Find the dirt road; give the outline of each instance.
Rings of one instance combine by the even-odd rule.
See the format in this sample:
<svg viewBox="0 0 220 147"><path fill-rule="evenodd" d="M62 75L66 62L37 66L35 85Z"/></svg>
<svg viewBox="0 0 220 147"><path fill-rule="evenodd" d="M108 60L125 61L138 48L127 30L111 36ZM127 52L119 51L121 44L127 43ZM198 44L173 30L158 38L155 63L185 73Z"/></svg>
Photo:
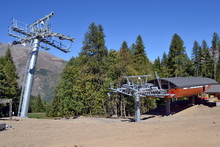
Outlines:
<svg viewBox="0 0 220 147"><path fill-rule="evenodd" d="M151 116L147 115L142 115L143 120L139 123L129 122L128 120L99 118L91 118L81 117L77 119L61 120L51 120L29 119L19 119L19 121L14 121L0 120L0 121L12 126L12 128L0 132L0 146L3 147L220 147L220 107L215 107L211 108L203 105L196 105L174 115L166 117L156 116L151 118Z"/></svg>

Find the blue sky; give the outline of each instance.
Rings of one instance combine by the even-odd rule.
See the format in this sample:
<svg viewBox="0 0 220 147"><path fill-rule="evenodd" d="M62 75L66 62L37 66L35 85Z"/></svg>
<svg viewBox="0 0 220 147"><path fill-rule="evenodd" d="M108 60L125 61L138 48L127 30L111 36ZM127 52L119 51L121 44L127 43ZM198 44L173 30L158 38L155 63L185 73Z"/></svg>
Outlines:
<svg viewBox="0 0 220 147"><path fill-rule="evenodd" d="M210 47L213 33L216 32L220 35L220 0L61 0L5 0L1 1L0 20L0 42L8 43L17 39L9 36L7 31L10 24L10 19L14 18L23 22L30 24L36 20L43 17L53 11L56 14L52 17L51 24L53 32L57 32L74 37L76 41L72 44L71 52L66 54L56 49L51 49L49 52L68 61L73 56L77 56L81 49L84 35L88 29L88 27L93 21L96 24L101 24L104 29L106 45L109 50L112 49L118 50L120 47L123 41L127 41L129 46L136 41L137 36L141 35L143 39L146 48L145 48L148 58L153 61L159 56L161 57L164 52L168 53L171 40L174 33L176 33L183 39L188 55L191 56L191 51L193 46L193 42L196 40L200 43L205 39Z"/></svg>

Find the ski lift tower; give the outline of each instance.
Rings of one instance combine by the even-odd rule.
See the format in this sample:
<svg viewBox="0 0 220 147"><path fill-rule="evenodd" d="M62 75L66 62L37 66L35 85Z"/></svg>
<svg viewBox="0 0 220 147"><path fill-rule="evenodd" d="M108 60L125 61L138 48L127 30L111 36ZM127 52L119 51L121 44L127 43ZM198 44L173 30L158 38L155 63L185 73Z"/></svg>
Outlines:
<svg viewBox="0 0 220 147"><path fill-rule="evenodd" d="M140 98L143 97L153 97L162 98L170 96L173 97L174 95L167 93L169 92L161 88L161 83L159 87L152 84L153 83L148 83L148 77L152 76L150 75L138 75L136 76L124 76L124 77L126 80L126 84L124 84L121 86L117 86L116 88L112 87L110 88L111 90L111 92L120 93L126 95L131 96L135 98L135 122L139 122L140 120ZM159 78L156 73L156 75L158 82L159 83L160 83Z"/></svg>
<svg viewBox="0 0 220 147"><path fill-rule="evenodd" d="M20 44L24 44L28 43L32 44L31 47L29 57L27 61L25 75L24 81L23 83L19 107L18 114L18 116L25 118L27 116L29 104L31 92L33 83L36 64L38 55L39 47L40 47L46 50L49 50L51 46L62 51L66 53L70 51L71 44L64 44L64 41L70 41L70 43L74 42L74 38L67 36L65 36L59 33L55 33L51 31L51 28L49 23L51 18L54 14L52 11L51 13L29 25L14 19L11 20L11 26L9 26L9 35L18 38L18 41L13 41L12 45Z"/></svg>

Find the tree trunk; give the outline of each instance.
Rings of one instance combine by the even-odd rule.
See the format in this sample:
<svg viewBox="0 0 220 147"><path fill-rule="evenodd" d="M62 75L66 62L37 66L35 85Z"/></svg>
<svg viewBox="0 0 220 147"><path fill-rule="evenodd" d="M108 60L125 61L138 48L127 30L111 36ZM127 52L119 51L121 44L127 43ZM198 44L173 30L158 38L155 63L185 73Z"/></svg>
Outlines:
<svg viewBox="0 0 220 147"><path fill-rule="evenodd" d="M102 100L103 109L104 111L106 117L107 115L106 110L103 98Z"/></svg>
<svg viewBox="0 0 220 147"><path fill-rule="evenodd" d="M126 112L125 108L126 106L125 101L123 101L123 115L125 119L126 117Z"/></svg>
<svg viewBox="0 0 220 147"><path fill-rule="evenodd" d="M118 115L117 104L117 100L115 98L115 105L114 106L115 110L114 108L115 114L118 118Z"/></svg>
<svg viewBox="0 0 220 147"><path fill-rule="evenodd" d="M120 98L120 116L123 117L122 113L123 114L122 102L122 98Z"/></svg>

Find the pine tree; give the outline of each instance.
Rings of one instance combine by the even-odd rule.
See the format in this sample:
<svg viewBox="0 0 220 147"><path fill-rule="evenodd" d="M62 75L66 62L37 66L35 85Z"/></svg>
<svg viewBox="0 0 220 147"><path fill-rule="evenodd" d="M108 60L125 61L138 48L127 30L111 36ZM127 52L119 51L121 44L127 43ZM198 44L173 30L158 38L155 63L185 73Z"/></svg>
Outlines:
<svg viewBox="0 0 220 147"><path fill-rule="evenodd" d="M151 70L152 71L151 67L151 63L150 63L145 51L145 48L144 43L141 36L140 35L137 37L136 44L132 46L134 47L133 51L133 60L135 68L138 73L142 75L145 74L150 74Z"/></svg>
<svg viewBox="0 0 220 147"><path fill-rule="evenodd" d="M95 23L91 23L90 27L89 25L89 29L86 33L84 37L83 46L80 54L81 56L85 55L87 57L97 57L93 59L95 59L99 61L101 61L102 57L107 55L107 50L105 44L105 39L104 41L105 36L103 32L103 27L100 25L96 26Z"/></svg>
<svg viewBox="0 0 220 147"><path fill-rule="evenodd" d="M216 81L220 82L220 73L219 75L220 71L220 55L218 55L218 59L216 67L216 73L219 73L217 74L216 75Z"/></svg>
<svg viewBox="0 0 220 147"><path fill-rule="evenodd" d="M161 69L162 73L163 73L161 77L169 77L169 73L168 64L168 58L166 53L164 52L163 56L161 60Z"/></svg>
<svg viewBox="0 0 220 147"><path fill-rule="evenodd" d="M43 103L42 99L40 95L38 95L38 96L31 99L30 106L31 112L36 112L34 113L39 112L45 112L45 107Z"/></svg>
<svg viewBox="0 0 220 147"><path fill-rule="evenodd" d="M139 75L146 75L151 74L153 70L153 66L150 62L145 51L145 48L143 40L141 36L139 35L136 40L136 43L132 45L133 59L134 69L136 70L136 74ZM150 106L153 106L155 104L155 100L151 99L142 99L140 100L141 106L141 112L147 112L150 108L154 108Z"/></svg>
<svg viewBox="0 0 220 147"><path fill-rule="evenodd" d="M214 77L215 80L216 78L216 68L218 60L219 50L220 49L219 46L219 35L215 32L213 33L212 46L211 50L212 52L212 57L214 62L213 66L214 65L213 67L214 69L213 73Z"/></svg>
<svg viewBox="0 0 220 147"><path fill-rule="evenodd" d="M121 57L120 56L120 52L118 52L115 50L110 50L108 54L108 68L107 75L110 86L111 87L116 87L120 86L120 82L119 81L121 74L120 66L119 62ZM119 101L119 97L118 95L113 93L109 98L108 96L107 109L107 116L111 116L114 115L118 116L120 115L119 112L122 112L117 108L119 108L118 106L120 102Z"/></svg>
<svg viewBox="0 0 220 147"><path fill-rule="evenodd" d="M118 65L119 64L121 69L121 73L120 77L122 76L126 76L135 74L136 73L134 69L134 66L132 62L132 54L130 49L129 49L126 41L124 41L121 46L119 53L119 61Z"/></svg>
<svg viewBox="0 0 220 147"><path fill-rule="evenodd" d="M194 76L198 76L199 72L199 58L198 60L199 54L199 50L200 46L198 42L196 41L194 41L192 52L191 60L192 60L194 67Z"/></svg>
<svg viewBox="0 0 220 147"><path fill-rule="evenodd" d="M187 60L187 56L185 50L184 43L180 36L178 34L174 34L172 39L168 56L168 60L169 66L168 64L169 70L169 75L172 77L184 76L185 74L185 70L186 66L185 65L185 61Z"/></svg>
<svg viewBox="0 0 220 147"><path fill-rule="evenodd" d="M6 93L4 92L9 91L9 83L7 82L6 77L6 76L3 70L5 62L4 64L5 60L5 58L4 57L0 57L0 92L1 98L6 98ZM6 90L7 88L8 90Z"/></svg>
<svg viewBox="0 0 220 147"><path fill-rule="evenodd" d="M132 57L131 50L129 49L126 41L124 41L121 46L119 53L118 51L118 56L116 56L117 62L112 65L113 66L118 70L119 70L117 75L116 81L116 85L120 86L121 83L122 85L125 81L126 80L122 77L124 76L127 76L137 74L137 73L134 68L132 61ZM132 111L127 111L125 110L129 110L125 108L132 107L133 107L133 100L130 96L120 95L119 96L115 96L113 97L115 102L115 108L119 108L119 113L116 115L120 115L122 117L127 117L125 116L130 115L134 112ZM110 68L109 70L111 70Z"/></svg>
<svg viewBox="0 0 220 147"><path fill-rule="evenodd" d="M61 74L61 79L55 90L55 96L52 102L51 109L52 110L47 113L48 116L66 116L64 117L76 116L82 114L83 105L82 103L81 96L80 91L81 93L81 88L80 88L78 83L80 82L79 72L81 64L81 59L72 57L70 60L63 71L62 76Z"/></svg>
<svg viewBox="0 0 220 147"><path fill-rule="evenodd" d="M212 56L214 57L218 51L218 47L219 37L218 33L214 32L213 35L212 41L212 45L211 50L212 48Z"/></svg>
<svg viewBox="0 0 220 147"><path fill-rule="evenodd" d="M108 53L107 49L105 45L105 36L103 31L103 27L100 25L96 25L93 22L89 27L89 28L84 37L82 50L77 58L72 58L68 63L62 74L62 78L55 91L55 95L54 99L52 103L52 108L51 115L56 116L66 116L66 117L79 115L83 114L88 115L88 114L93 115L101 115L106 114L107 99L107 95L109 83L107 76L108 65L107 58Z"/></svg>
<svg viewBox="0 0 220 147"><path fill-rule="evenodd" d="M184 63L185 67L185 71L183 75L185 77L189 77L194 76L194 71L192 62L188 56L186 55Z"/></svg>
<svg viewBox="0 0 220 147"><path fill-rule="evenodd" d="M204 59L203 69L202 74L203 72L203 76L211 78L214 78L214 67L213 69L214 65L214 61L210 53L209 47L208 46L205 40L203 40L202 44L201 48L202 47Z"/></svg>
<svg viewBox="0 0 220 147"><path fill-rule="evenodd" d="M125 62L126 60L127 64L129 64L130 61L131 63L131 53L130 49L129 49L126 41L123 41L122 46L121 44L120 52L121 60Z"/></svg>
<svg viewBox="0 0 220 147"><path fill-rule="evenodd" d="M16 116L18 108L19 100L20 90L18 87L18 83L17 81L18 77L16 73L16 68L14 64L10 49L8 49L5 56L0 58L0 86L1 98L6 99L12 99L13 103L13 112L14 110Z"/></svg>
<svg viewBox="0 0 220 147"><path fill-rule="evenodd" d="M202 70L204 62L204 52L201 47L202 46L199 46L198 53L198 76L200 76L201 78L202 74Z"/></svg>
<svg viewBox="0 0 220 147"><path fill-rule="evenodd" d="M154 64L154 71L156 71L159 77L163 77L163 75L162 71L160 58L158 57L159 58L155 59Z"/></svg>
<svg viewBox="0 0 220 147"><path fill-rule="evenodd" d="M81 75L83 76L82 83L86 84L85 87L86 92L85 90L84 98L85 106L87 106L86 111L90 114L103 114L104 105L106 97L105 93L107 89L106 85L105 87L106 74L107 66L106 68L107 52L108 54L105 44L103 29L101 25L96 26L93 22L89 27L89 29L84 38L82 50L80 54L80 56L86 55L86 59L83 66L82 73Z"/></svg>

